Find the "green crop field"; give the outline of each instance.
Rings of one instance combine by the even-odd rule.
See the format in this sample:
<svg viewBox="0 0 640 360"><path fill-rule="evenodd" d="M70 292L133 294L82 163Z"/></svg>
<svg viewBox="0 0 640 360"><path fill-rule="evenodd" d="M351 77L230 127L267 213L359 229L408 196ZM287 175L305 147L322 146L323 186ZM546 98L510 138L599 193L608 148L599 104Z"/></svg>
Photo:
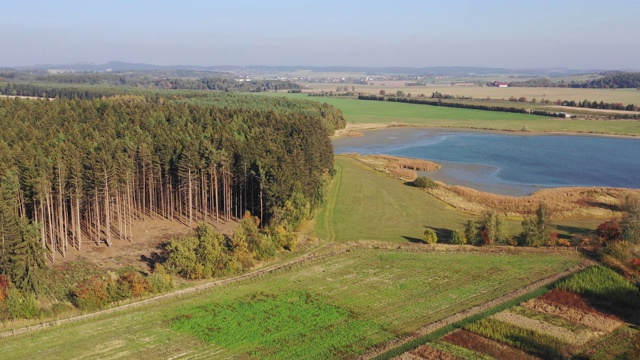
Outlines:
<svg viewBox="0 0 640 360"><path fill-rule="evenodd" d="M556 132L589 133L627 135L640 135L640 121L617 121L574 119L564 119L524 114L465 109L381 101L358 100L351 98L309 96L305 94L263 93L272 96L285 96L312 100L327 103L342 110L348 123L359 124L383 124L398 123L414 125L438 127L486 129L496 130L519 131L526 126L530 131L541 132Z"/></svg>
<svg viewBox="0 0 640 360"><path fill-rule="evenodd" d="M0 339L0 351L3 359L40 358L44 359L145 358L215 358L246 357L282 359L289 358L323 359L334 358L352 358L371 347L415 330L428 323L508 293L534 281L569 268L578 262L577 257L554 255L511 255L410 253L384 250L353 250L257 278L214 288L195 294L163 300L119 313L108 314L81 322L67 324L14 337Z"/></svg>
<svg viewBox="0 0 640 360"><path fill-rule="evenodd" d="M451 230L462 230L466 222L474 217L456 210L418 188L406 185L396 179L380 174L352 158L337 156L336 161L337 174L325 206L316 218L315 230L317 236L324 239L340 241L373 240L401 242L421 240L426 226L436 229L439 237ZM507 230L513 234L521 230L519 221L506 221Z"/></svg>

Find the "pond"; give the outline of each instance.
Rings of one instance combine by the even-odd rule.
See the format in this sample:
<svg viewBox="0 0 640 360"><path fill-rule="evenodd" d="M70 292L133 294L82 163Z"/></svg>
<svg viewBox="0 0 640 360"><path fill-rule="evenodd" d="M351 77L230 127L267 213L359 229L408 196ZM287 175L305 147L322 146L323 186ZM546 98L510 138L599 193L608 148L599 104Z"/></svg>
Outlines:
<svg viewBox="0 0 640 360"><path fill-rule="evenodd" d="M479 190L511 195L527 195L541 188L579 186L640 188L640 139L612 137L556 135L503 134L460 130L438 130L419 128L392 128L388 129L365 131L363 137L340 138L333 140L335 153L383 154L432 160L443 165L443 169L425 175L445 183L468 186Z"/></svg>

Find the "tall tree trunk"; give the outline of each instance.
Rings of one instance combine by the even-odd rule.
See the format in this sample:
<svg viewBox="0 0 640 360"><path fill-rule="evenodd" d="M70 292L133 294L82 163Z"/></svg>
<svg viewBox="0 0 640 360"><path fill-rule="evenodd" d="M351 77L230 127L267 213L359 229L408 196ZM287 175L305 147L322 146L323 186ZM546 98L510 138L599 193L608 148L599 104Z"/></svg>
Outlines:
<svg viewBox="0 0 640 360"><path fill-rule="evenodd" d="M188 205L189 209L188 213L189 219L188 224L190 228L192 225L192 213L193 207L192 186L192 174L191 169L189 166L188 173Z"/></svg>
<svg viewBox="0 0 640 360"><path fill-rule="evenodd" d="M112 246L111 235L111 216L109 187L108 176L105 169L104 176L105 183L104 190L104 204L105 220L106 238L106 242L107 246Z"/></svg>
<svg viewBox="0 0 640 360"><path fill-rule="evenodd" d="M80 200L81 202L80 193L80 189L76 187L75 205L76 227L76 234L77 248L79 251L81 250L82 238L81 222L80 211Z"/></svg>

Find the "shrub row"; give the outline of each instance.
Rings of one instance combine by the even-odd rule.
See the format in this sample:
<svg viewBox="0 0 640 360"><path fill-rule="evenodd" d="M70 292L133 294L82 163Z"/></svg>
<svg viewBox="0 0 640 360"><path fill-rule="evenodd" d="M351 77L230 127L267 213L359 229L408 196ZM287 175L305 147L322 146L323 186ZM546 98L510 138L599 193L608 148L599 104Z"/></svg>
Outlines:
<svg viewBox="0 0 640 360"><path fill-rule="evenodd" d="M567 117L565 113L552 112L537 110L530 111L526 109L517 107L510 107L492 106L472 104L462 103L444 102L440 99L436 100L431 100L402 97L387 97L372 95L361 95L357 98L361 100L388 101L408 103L413 104L459 108L476 110L505 112L514 113L531 114L541 116L558 117L562 118Z"/></svg>

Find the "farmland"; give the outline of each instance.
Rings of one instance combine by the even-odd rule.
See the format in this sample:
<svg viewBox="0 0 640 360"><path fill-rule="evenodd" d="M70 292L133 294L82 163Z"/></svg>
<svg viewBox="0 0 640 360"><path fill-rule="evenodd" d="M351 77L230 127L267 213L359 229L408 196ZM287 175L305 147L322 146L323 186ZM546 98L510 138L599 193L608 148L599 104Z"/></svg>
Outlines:
<svg viewBox="0 0 640 360"><path fill-rule="evenodd" d="M566 269L578 262L577 258L558 255L510 255L409 253L385 250L353 250L259 278L228 285L176 299L169 299L124 312L104 315L90 321L63 325L14 338L0 340L0 350L5 358L45 357L50 359L82 356L86 358L107 357L165 358L180 355L197 358L224 357L251 354L259 358L286 358L296 354L291 351L304 351L311 358L350 358L372 346L414 330L425 324L517 289L536 280ZM226 321L224 331L220 328L222 320L230 318L235 321ZM294 350L289 339L297 339ZM244 336L240 334L261 334L265 336ZM250 320L258 320L255 324L249 325Z"/></svg>
<svg viewBox="0 0 640 360"><path fill-rule="evenodd" d="M639 290L613 271L599 266L594 266L560 281L548 293L506 310L463 326L464 330L456 330L440 339L411 351L412 354L420 358L420 354L439 350L445 352L444 356L458 355L463 352L473 352L475 358L485 357L526 359L531 357L521 351L545 358L592 358L596 359L635 358L640 354L638 343L640 335L637 331Z"/></svg>
<svg viewBox="0 0 640 360"><path fill-rule="evenodd" d="M285 96L295 98L302 98L330 104L342 110L348 124L374 124L381 125L390 123L437 127L487 129L509 131L520 131L526 126L530 131L540 132L596 133L601 134L631 135L636 136L640 135L640 127L638 121L616 121L554 118L525 114L442 107L392 102L357 100L350 98L308 96L304 94L268 93L268 96ZM500 106L510 106L508 103Z"/></svg>
<svg viewBox="0 0 640 360"><path fill-rule="evenodd" d="M437 84L425 86L405 86L405 81L388 82L378 81L371 85L354 85L355 91L370 94L378 94L382 90L389 94L394 93L399 90L416 96L422 93L429 97L434 92L464 97L472 97L476 99L492 99L497 100L508 99L512 96L518 98L523 97L540 100L547 99L553 102L558 99L580 101L587 99L591 101L618 102L626 104L640 104L640 93L635 89L594 89L572 88L511 87L505 88L474 86L452 86L448 84ZM303 87L307 86L304 91L320 92L336 91L336 84L302 83Z"/></svg>

